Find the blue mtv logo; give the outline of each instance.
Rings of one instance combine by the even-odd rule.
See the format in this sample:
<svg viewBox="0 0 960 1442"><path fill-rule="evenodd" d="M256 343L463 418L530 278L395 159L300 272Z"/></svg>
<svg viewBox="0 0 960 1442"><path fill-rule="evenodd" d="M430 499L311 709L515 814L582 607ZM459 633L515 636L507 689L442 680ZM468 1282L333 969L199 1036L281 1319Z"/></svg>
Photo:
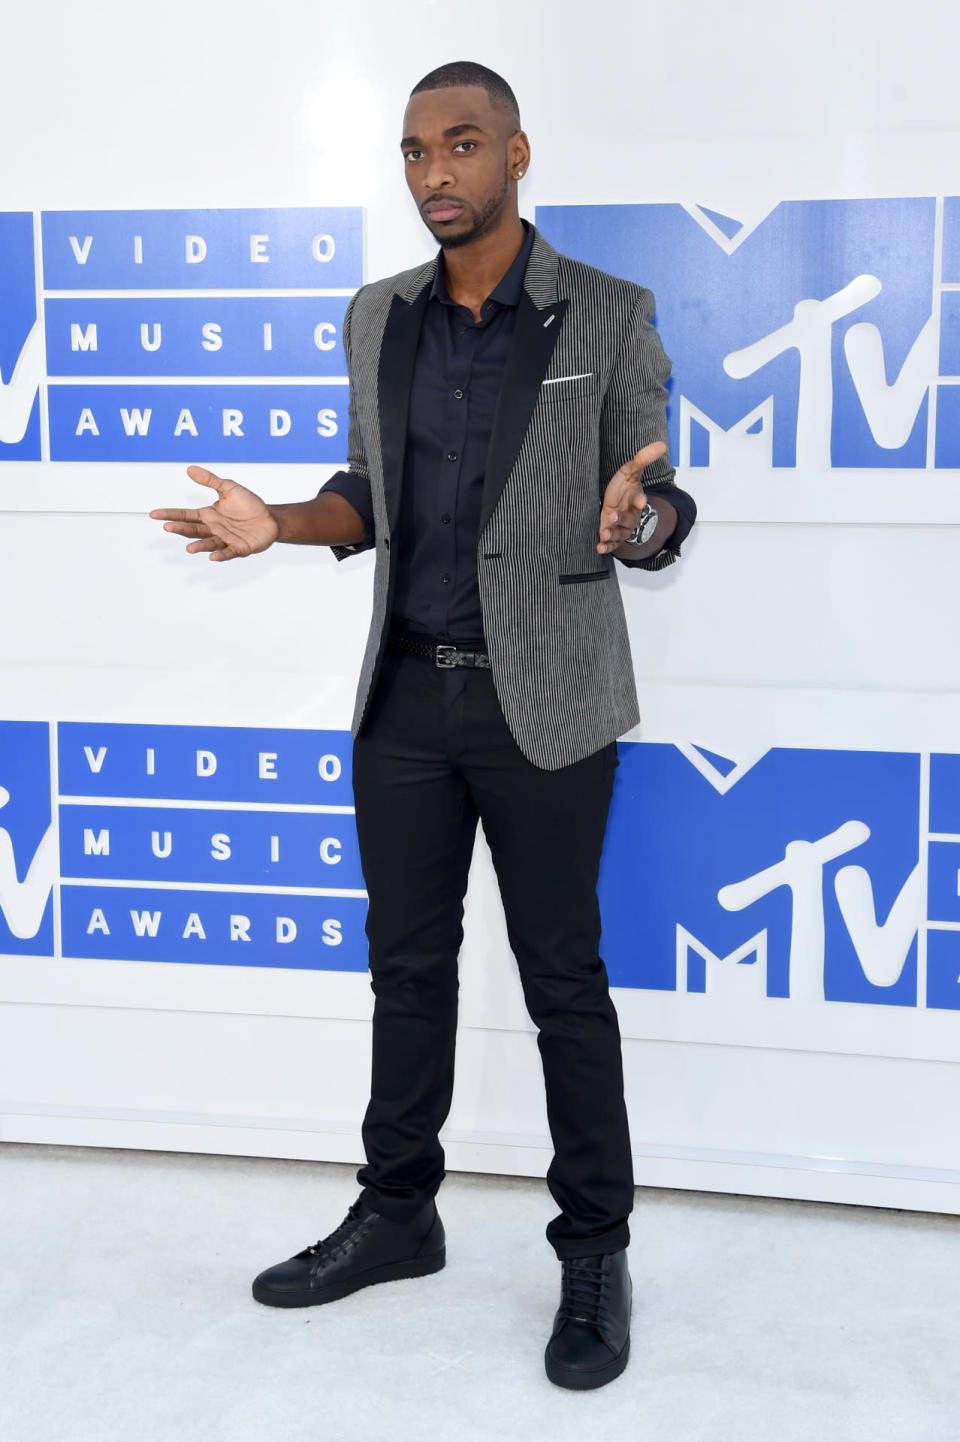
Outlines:
<svg viewBox="0 0 960 1442"><path fill-rule="evenodd" d="M600 896L604 919L603 954L613 985L716 995L734 990L739 997L776 997L817 1003L846 1002L915 1006L917 1002L917 935L924 918L925 897L919 858L920 758L917 754L778 749L740 765L690 745L620 744L621 762L601 869ZM648 845L637 850L636 826L650 817Z"/></svg>
<svg viewBox="0 0 960 1442"><path fill-rule="evenodd" d="M672 204L539 207L536 218L553 244L568 254L651 287L657 298L657 323L674 363L669 418L672 455L680 466L726 463L741 474L797 465L821 472L832 467L905 468L960 465L960 308L955 288L960 278L960 207L956 199L910 198L784 202L755 225L701 207ZM934 246L941 213L943 246Z"/></svg>
<svg viewBox="0 0 960 1442"><path fill-rule="evenodd" d="M40 329L38 325L34 257L33 215L28 212L0 212L0 460L39 460L41 456L39 401L39 384L42 377L42 353Z"/></svg>
<svg viewBox="0 0 960 1442"><path fill-rule="evenodd" d="M52 824L51 793L50 740L48 724L29 722L1 722L0 727L0 954L53 955L52 888L59 875L55 829Z"/></svg>

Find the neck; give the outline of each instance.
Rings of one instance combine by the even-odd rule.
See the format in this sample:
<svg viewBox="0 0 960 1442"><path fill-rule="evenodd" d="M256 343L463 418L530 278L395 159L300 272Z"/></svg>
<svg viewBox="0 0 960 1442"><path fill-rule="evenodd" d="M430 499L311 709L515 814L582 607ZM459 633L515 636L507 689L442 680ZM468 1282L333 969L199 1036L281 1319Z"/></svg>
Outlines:
<svg viewBox="0 0 960 1442"><path fill-rule="evenodd" d="M518 213L514 212L503 217L497 227L467 244L443 252L447 287L451 298L459 303L478 308L503 277L522 247L525 237L524 227Z"/></svg>

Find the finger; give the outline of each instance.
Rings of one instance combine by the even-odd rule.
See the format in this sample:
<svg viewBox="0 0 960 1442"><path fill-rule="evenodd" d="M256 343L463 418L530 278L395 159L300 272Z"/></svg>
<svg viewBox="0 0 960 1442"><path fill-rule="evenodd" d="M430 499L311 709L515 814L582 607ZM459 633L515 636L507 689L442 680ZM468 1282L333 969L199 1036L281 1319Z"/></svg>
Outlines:
<svg viewBox="0 0 960 1442"><path fill-rule="evenodd" d="M205 468L195 465L190 465L185 469L192 480L220 492L223 487L227 486L231 483L224 480Z"/></svg>
<svg viewBox="0 0 960 1442"><path fill-rule="evenodd" d="M642 498L638 507L630 498L620 504L619 508L607 506L602 508L599 520L599 529L600 533L611 528L622 527L629 531L635 528L635 522L632 517L632 511L638 509L642 510L646 498Z"/></svg>
<svg viewBox="0 0 960 1442"><path fill-rule="evenodd" d="M203 537L210 536L211 532L208 526L201 522L185 522L167 522L164 526L165 531L193 537Z"/></svg>
<svg viewBox="0 0 960 1442"><path fill-rule="evenodd" d="M667 452L667 445L661 441L654 441L643 446L637 451L629 464L635 470L641 470Z"/></svg>
<svg viewBox="0 0 960 1442"><path fill-rule="evenodd" d="M608 542L614 545L618 544L632 534L636 528L632 525L628 524L601 528L599 532L599 539L603 542Z"/></svg>
<svg viewBox="0 0 960 1442"><path fill-rule="evenodd" d="M615 476L605 491L604 502L601 506L600 525L629 521L645 507L648 498L637 478L619 478Z"/></svg>
<svg viewBox="0 0 960 1442"><path fill-rule="evenodd" d="M186 546L185 550L190 553L214 551L222 547L222 542L218 539L208 535L205 539L196 540L191 542Z"/></svg>
<svg viewBox="0 0 960 1442"><path fill-rule="evenodd" d="M209 559L212 561L224 561L236 558L240 553L230 546L225 546L211 552Z"/></svg>
<svg viewBox="0 0 960 1442"><path fill-rule="evenodd" d="M624 463L616 473L616 477L626 481L636 479L646 466L650 464L664 454L667 448L663 441L654 441L640 448L631 459Z"/></svg>
<svg viewBox="0 0 960 1442"><path fill-rule="evenodd" d="M164 508L150 511L149 516L154 519L186 522L199 520L198 510Z"/></svg>

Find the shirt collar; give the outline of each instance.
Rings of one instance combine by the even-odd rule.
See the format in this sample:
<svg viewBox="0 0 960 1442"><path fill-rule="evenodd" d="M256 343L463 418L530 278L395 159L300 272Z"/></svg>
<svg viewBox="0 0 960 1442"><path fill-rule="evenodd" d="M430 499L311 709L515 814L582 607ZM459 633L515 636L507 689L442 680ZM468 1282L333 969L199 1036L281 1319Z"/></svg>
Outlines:
<svg viewBox="0 0 960 1442"><path fill-rule="evenodd" d="M534 230L530 223L522 219L526 234L523 245L509 268L487 299L503 305L511 305L515 306L519 304L527 264L533 244ZM446 304L455 304L449 295L446 283L444 258L442 248L438 255L436 270L429 298L435 298Z"/></svg>

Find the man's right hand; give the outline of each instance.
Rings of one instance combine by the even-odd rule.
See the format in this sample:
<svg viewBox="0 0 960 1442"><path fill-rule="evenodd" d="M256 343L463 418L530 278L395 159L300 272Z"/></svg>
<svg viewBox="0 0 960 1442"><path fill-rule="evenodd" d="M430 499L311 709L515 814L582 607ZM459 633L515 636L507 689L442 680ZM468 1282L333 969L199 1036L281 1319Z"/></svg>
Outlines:
<svg viewBox="0 0 960 1442"><path fill-rule="evenodd" d="M278 523L264 501L253 492L231 480L220 478L202 467L193 465L186 468L191 479L216 491L218 498L212 505L195 509L155 509L149 513L151 518L165 521L164 530L193 538L185 549L189 552L210 552L210 561L224 561L264 551L277 540L279 529Z"/></svg>

